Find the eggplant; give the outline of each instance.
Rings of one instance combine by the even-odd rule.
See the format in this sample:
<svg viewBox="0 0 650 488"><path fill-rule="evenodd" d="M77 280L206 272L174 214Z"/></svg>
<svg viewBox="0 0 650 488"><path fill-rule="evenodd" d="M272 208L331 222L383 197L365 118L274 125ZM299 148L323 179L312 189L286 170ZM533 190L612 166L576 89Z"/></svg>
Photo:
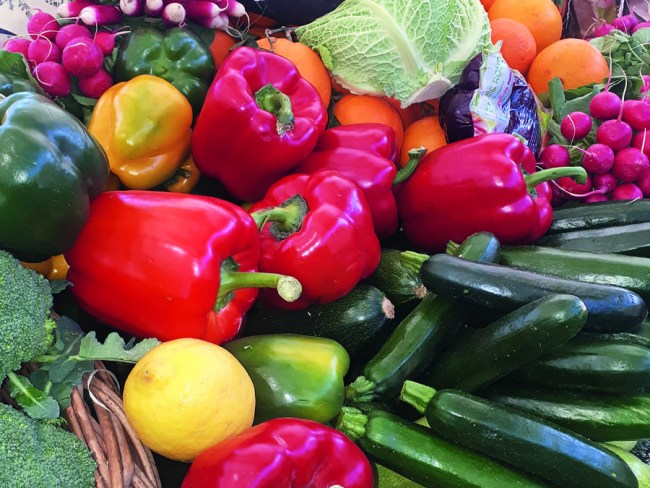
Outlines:
<svg viewBox="0 0 650 488"><path fill-rule="evenodd" d="M244 6L249 14L254 14L266 16L276 21L282 25L302 25L307 24L335 9L343 0L239 0Z"/></svg>

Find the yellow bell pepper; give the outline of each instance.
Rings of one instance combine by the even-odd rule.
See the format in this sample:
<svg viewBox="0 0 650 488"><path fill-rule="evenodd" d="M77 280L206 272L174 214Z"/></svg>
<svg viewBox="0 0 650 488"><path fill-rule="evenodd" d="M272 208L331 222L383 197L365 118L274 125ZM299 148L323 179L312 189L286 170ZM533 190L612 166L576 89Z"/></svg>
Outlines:
<svg viewBox="0 0 650 488"><path fill-rule="evenodd" d="M128 81L115 84L100 97L93 111L88 129L99 142L107 154L111 170L119 179L124 186L131 189L149 189L161 184L171 177L190 154L191 127L193 116L191 106L182 93L166 80L152 75L140 75Z"/></svg>
<svg viewBox="0 0 650 488"><path fill-rule="evenodd" d="M64 280L66 279L69 266L65 259L63 254L59 254L51 257L44 261L35 263L21 262L22 265L33 270L42 275L49 280Z"/></svg>

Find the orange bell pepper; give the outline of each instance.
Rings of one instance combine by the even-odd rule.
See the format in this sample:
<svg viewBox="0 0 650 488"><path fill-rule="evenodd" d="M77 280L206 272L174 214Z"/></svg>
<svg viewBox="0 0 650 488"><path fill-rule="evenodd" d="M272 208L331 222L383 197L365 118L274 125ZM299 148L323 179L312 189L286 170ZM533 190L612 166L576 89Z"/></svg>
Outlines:
<svg viewBox="0 0 650 488"><path fill-rule="evenodd" d="M193 159L190 155L170 179L164 183L164 187L171 192L186 193L190 193L198 183L201 175L195 164Z"/></svg>

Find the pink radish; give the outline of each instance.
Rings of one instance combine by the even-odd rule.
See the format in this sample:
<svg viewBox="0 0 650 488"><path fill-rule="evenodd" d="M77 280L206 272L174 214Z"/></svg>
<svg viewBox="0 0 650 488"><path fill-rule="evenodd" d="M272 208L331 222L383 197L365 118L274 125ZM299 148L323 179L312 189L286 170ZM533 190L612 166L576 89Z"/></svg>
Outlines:
<svg viewBox="0 0 650 488"><path fill-rule="evenodd" d="M61 61L61 52L55 43L45 37L33 40L29 46L27 59L34 64L38 64L47 61L52 61L58 63Z"/></svg>
<svg viewBox="0 0 650 488"><path fill-rule="evenodd" d="M632 183L623 183L612 190L611 195L611 200L633 200L642 199L644 195L641 189L636 185Z"/></svg>
<svg viewBox="0 0 650 488"><path fill-rule="evenodd" d="M170 27L177 27L185 23L186 13L185 7L181 3L173 2L166 5L163 10L162 15L162 20L165 26Z"/></svg>
<svg viewBox="0 0 650 488"><path fill-rule="evenodd" d="M639 30L645 28L650 28L650 21L639 22L632 30L633 35L635 33Z"/></svg>
<svg viewBox="0 0 650 488"><path fill-rule="evenodd" d="M650 104L644 102L639 100L626 100L623 105L623 113L622 120L630 125L631 128L636 131L646 130L650 130Z"/></svg>
<svg viewBox="0 0 650 488"><path fill-rule="evenodd" d="M227 15L238 18L246 14L245 7L239 2L235 0L213 0Z"/></svg>
<svg viewBox="0 0 650 488"><path fill-rule="evenodd" d="M612 25L607 23L604 19L599 19L599 23L592 33L592 37L603 37L608 35L615 29Z"/></svg>
<svg viewBox="0 0 650 488"><path fill-rule="evenodd" d="M596 139L598 143L605 144L615 151L618 151L628 146L632 140L633 132L629 124L618 119L604 121L598 128L596 132Z"/></svg>
<svg viewBox="0 0 650 488"><path fill-rule="evenodd" d="M612 170L613 174L622 182L633 182L643 177L650 169L650 159L638 149L630 147L621 150L616 153L614 164Z"/></svg>
<svg viewBox="0 0 650 488"><path fill-rule="evenodd" d="M635 182L635 183L641 190L645 198L650 197L650 172L647 172L641 179Z"/></svg>
<svg viewBox="0 0 650 488"><path fill-rule="evenodd" d="M47 61L37 65L34 69L33 75L45 92L55 97L67 97L71 92L71 81L69 73L61 64L49 61Z"/></svg>
<svg viewBox="0 0 650 488"><path fill-rule="evenodd" d="M582 139L588 135L592 128L592 119L587 113L577 111L569 114L562 119L560 129L563 136L570 141L578 140Z"/></svg>
<svg viewBox="0 0 650 488"><path fill-rule="evenodd" d="M104 56L100 48L95 45L91 39L83 37L74 39L68 43L62 53L62 64L68 70L70 74L79 78L89 76L95 73L103 66Z"/></svg>
<svg viewBox="0 0 650 488"><path fill-rule="evenodd" d="M97 99L109 88L114 84L111 75L106 70L102 68L92 75L87 77L81 78L78 81L78 86L80 91L84 96Z"/></svg>
<svg viewBox="0 0 650 488"><path fill-rule="evenodd" d="M30 17L27 23L27 31L33 40L43 36L54 42L54 40L59 28L58 22L54 16L39 9L35 9L36 13Z"/></svg>
<svg viewBox="0 0 650 488"><path fill-rule="evenodd" d="M570 152L564 147L557 144L553 144L544 148L540 154L540 164L545 168L550 168L568 166L570 162Z"/></svg>
<svg viewBox="0 0 650 488"><path fill-rule="evenodd" d="M120 35L128 34L128 31L109 32L105 31L100 31L95 35L94 42L100 49L105 56L110 56L115 48L116 46L116 37Z"/></svg>
<svg viewBox="0 0 650 488"><path fill-rule="evenodd" d="M606 120L616 118L620 113L622 105L622 101L620 97L614 93L608 91L604 91L594 96L590 102L589 109L590 115L597 120Z"/></svg>
<svg viewBox="0 0 650 488"><path fill-rule="evenodd" d="M27 39L19 37L11 37L3 44L2 49L10 52L22 54L26 60L28 55L28 51L31 41Z"/></svg>
<svg viewBox="0 0 650 488"><path fill-rule="evenodd" d="M91 5L81 10L79 17L84 24L91 26L102 26L118 24L122 21L123 15L120 9L116 6L104 5Z"/></svg>
<svg viewBox="0 0 650 488"><path fill-rule="evenodd" d="M629 34L634 28L640 22L638 18L634 13L630 13L630 14L615 18L611 22L611 24L614 28Z"/></svg>
<svg viewBox="0 0 650 488"><path fill-rule="evenodd" d="M647 130L635 134L632 140L632 147L636 148L642 151L646 156L650 157L650 132Z"/></svg>
<svg viewBox="0 0 650 488"><path fill-rule="evenodd" d="M185 7L187 18L201 26L212 29L224 29L228 24L228 17L219 6L209 1L196 0L188 3Z"/></svg>
<svg viewBox="0 0 650 488"><path fill-rule="evenodd" d="M605 193L611 192L618 184L618 179L611 173L606 173L602 174L594 175L592 180L594 187L601 190Z"/></svg>
<svg viewBox="0 0 650 488"><path fill-rule="evenodd" d="M145 0L145 8L144 6L145 15L149 17L160 17L164 8L163 0Z"/></svg>
<svg viewBox="0 0 650 488"><path fill-rule="evenodd" d="M90 38L92 37L91 33L88 28L80 24L69 24L62 27L57 34L55 40L56 45L62 51L71 39L82 37Z"/></svg>
<svg viewBox="0 0 650 488"><path fill-rule="evenodd" d="M601 193L595 193L584 198L582 201L586 203L594 203L608 201L609 197L605 194Z"/></svg>
<svg viewBox="0 0 650 488"><path fill-rule="evenodd" d="M120 0L119 3L120 10L127 16L131 17L135 17L143 15L144 11L144 0Z"/></svg>
<svg viewBox="0 0 650 488"><path fill-rule="evenodd" d="M576 182L573 178L569 177L564 177L556 180L558 184L565 193L573 198L577 198L578 199L583 198L586 194L592 190L592 183L591 179L588 175L584 183L580 183Z"/></svg>
<svg viewBox="0 0 650 488"><path fill-rule="evenodd" d="M88 1L75 1L73 2L65 2L60 5L57 9L57 15L62 18L67 19L74 18L78 18L84 8L94 6L95 3Z"/></svg>
<svg viewBox="0 0 650 488"><path fill-rule="evenodd" d="M596 143L588 147L585 151L582 158L581 163L586 171L592 174L601 174L609 172L614 164L615 156L614 151L607 145Z"/></svg>

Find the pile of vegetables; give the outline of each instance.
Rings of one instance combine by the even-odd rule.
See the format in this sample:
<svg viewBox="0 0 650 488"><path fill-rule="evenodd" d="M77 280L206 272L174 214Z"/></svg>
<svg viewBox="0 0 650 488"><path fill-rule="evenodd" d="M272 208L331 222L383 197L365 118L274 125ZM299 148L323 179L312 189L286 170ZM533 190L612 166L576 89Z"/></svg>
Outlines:
<svg viewBox="0 0 650 488"><path fill-rule="evenodd" d="M354 0L309 3L220 0L95 0L63 3L55 15L35 10L23 35L8 39L0 53L0 486L30 486L335 487L650 487L650 467L644 461L650 436L650 60L648 19L627 5L585 29L586 39L569 38L571 2L540 0L448 0L444 1ZM97 373L120 386L118 420L107 415L107 399L90 386ZM127 434L155 453L162 480L132 464L134 454L150 461L144 449L123 447ZM71 409L84 401L88 406L84 433ZM577 52L595 62L576 73ZM491 29L504 15L516 30ZM102 418L126 427L102 433Z"/></svg>

